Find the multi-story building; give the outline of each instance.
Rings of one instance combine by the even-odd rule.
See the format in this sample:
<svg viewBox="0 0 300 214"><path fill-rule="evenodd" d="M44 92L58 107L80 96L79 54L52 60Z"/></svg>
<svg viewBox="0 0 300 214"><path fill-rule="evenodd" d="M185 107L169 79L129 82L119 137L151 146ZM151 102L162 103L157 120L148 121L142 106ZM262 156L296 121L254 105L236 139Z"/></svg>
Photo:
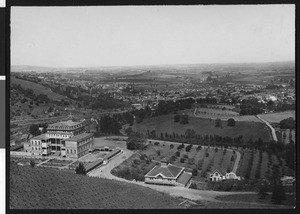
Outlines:
<svg viewBox="0 0 300 214"><path fill-rule="evenodd" d="M35 155L41 155L46 156L52 154L62 154L60 155L73 158L78 158L88 153L89 149L93 147L93 133L86 133L85 131L83 122L76 122L69 120L66 121L55 123L48 126L47 132L41 135L34 137L30 139L30 146L28 151Z"/></svg>

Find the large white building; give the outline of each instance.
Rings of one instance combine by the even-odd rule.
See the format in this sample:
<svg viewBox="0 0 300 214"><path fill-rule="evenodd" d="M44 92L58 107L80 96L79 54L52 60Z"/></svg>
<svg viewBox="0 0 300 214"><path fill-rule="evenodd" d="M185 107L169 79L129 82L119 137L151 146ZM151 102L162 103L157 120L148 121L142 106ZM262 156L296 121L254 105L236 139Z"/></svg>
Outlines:
<svg viewBox="0 0 300 214"><path fill-rule="evenodd" d="M78 158L88 153L89 149L93 147L93 133L86 133L84 127L83 122L76 122L70 120L66 121L55 123L48 126L47 132L41 135L31 138L29 144L26 148L27 152L31 152L34 155L41 155L46 156L52 154L59 154L63 156L74 158Z"/></svg>

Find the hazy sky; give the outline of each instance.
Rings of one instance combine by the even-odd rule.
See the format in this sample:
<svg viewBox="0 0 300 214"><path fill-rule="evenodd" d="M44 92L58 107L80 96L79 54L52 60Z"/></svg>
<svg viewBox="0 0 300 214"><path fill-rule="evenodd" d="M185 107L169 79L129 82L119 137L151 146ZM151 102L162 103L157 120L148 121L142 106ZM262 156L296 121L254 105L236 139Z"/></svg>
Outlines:
<svg viewBox="0 0 300 214"><path fill-rule="evenodd" d="M295 60L295 5L237 5L215 6L210 6L103 6L95 7L11 7L11 65L30 65L60 67L77 67L135 65L173 64L206 63L232 63L278 61Z"/></svg>

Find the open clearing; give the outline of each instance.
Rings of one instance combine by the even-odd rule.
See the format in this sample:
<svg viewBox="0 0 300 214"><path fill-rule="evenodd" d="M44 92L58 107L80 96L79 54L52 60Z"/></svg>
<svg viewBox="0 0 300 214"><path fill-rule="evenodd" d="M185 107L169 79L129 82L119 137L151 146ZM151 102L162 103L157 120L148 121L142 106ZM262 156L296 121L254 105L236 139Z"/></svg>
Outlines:
<svg viewBox="0 0 300 214"><path fill-rule="evenodd" d="M243 139L247 141L251 138L254 140L258 140L260 137L264 142L268 142L272 139L265 124L261 122L260 123L254 122L237 121L234 127L227 127L227 121L222 121L222 127L215 128L215 120L204 119L196 118L189 118L189 123L184 125L174 122L174 114L166 115L146 119L145 118L143 122L133 125L133 130L147 134L147 130L151 131L156 130L158 137L161 133L166 134L164 133L173 134L173 132L180 134L185 134L186 130L191 129L195 130L196 134L201 135L219 135L223 137L236 137L243 136Z"/></svg>
<svg viewBox="0 0 300 214"><path fill-rule="evenodd" d="M286 119L290 117L294 118L295 120L295 111L286 111L284 112L280 112L267 114L263 114L259 115L261 118L269 122L270 123L279 123L281 120Z"/></svg>

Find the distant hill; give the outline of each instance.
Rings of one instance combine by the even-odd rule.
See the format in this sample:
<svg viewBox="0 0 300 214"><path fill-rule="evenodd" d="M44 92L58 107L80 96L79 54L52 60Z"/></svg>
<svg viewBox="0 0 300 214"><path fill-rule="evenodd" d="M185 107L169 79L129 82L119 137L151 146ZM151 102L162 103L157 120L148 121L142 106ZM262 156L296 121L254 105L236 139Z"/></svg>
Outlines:
<svg viewBox="0 0 300 214"><path fill-rule="evenodd" d="M114 73L118 73L122 72L129 74L137 74L149 71L161 71L184 72L190 72L213 71L221 71L230 69L237 70L244 69L248 70L257 69L280 68L284 67L295 68L295 61L285 61L283 62L275 62L253 63L223 63L191 64L176 64L154 65L150 65L128 66L107 66L85 67L43 67L39 66L17 65L11 65L11 72L26 72L30 71L39 72L75 72L98 73L107 73L105 72Z"/></svg>

